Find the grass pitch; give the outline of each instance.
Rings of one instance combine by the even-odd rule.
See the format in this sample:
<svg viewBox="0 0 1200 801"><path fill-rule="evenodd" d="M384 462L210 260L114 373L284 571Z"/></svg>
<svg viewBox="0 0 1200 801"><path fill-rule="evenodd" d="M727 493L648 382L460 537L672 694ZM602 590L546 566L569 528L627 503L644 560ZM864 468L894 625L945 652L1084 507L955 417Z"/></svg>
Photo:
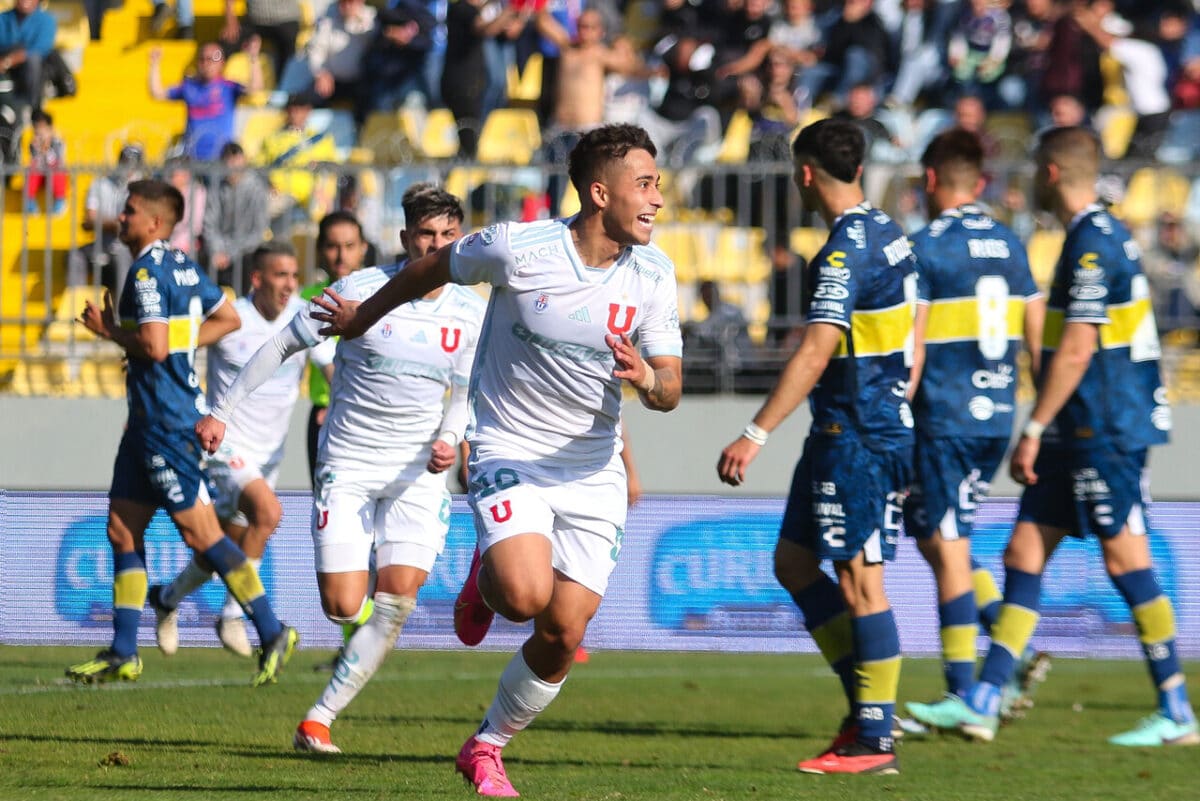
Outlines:
<svg viewBox="0 0 1200 801"><path fill-rule="evenodd" d="M1141 661L1057 660L1028 717L1004 729L993 745L972 744L948 735L906 739L900 747L901 775L890 777L824 777L798 774L795 761L814 755L827 743L845 710L839 685L816 656L595 652L589 664L577 665L557 702L505 751L509 775L524 798L601 800L890 799L897 801L1036 801L1106 799L1147 801L1195 798L1200 748L1122 749L1106 745L1106 736L1130 727L1152 707L1153 695ZM292 732L329 677L312 666L329 658L329 652L300 651L275 686L251 689L252 664L217 650L185 649L169 660L144 647L145 672L139 683L86 689L63 684L63 668L90 656L94 649L0 647L0 798L141 801L164 799L338 799L474 799L453 770L453 756L481 719L509 654L481 652L396 652L332 730L344 755L322 758L291 751ZM940 664L911 658L904 665L900 700L929 700L941 693Z"/></svg>

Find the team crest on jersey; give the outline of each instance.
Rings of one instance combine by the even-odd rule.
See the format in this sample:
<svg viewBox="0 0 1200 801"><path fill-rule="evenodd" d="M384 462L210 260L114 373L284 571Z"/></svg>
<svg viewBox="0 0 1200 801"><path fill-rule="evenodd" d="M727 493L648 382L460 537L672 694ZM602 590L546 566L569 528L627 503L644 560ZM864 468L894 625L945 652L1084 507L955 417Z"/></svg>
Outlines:
<svg viewBox="0 0 1200 801"><path fill-rule="evenodd" d="M534 309L536 313L540 314L546 311L548 307L548 295L545 293L540 293L534 302Z"/></svg>
<svg viewBox="0 0 1200 801"><path fill-rule="evenodd" d="M620 336L631 329L634 316L637 310L637 307L627 306L622 307L618 304L609 304L609 309L607 323L608 330L615 336ZM618 319L621 315L623 309L623 319L618 323Z"/></svg>
<svg viewBox="0 0 1200 801"><path fill-rule="evenodd" d="M441 346L444 352L451 353L458 349L461 339L462 329L458 328L449 329L451 328L441 327Z"/></svg>
<svg viewBox="0 0 1200 801"><path fill-rule="evenodd" d="M390 323L385 323L381 328L381 335L385 338L390 338L393 333L393 329Z"/></svg>
<svg viewBox="0 0 1200 801"><path fill-rule="evenodd" d="M496 240L498 232L498 228L495 224L484 228L478 233L485 246L486 245L490 245Z"/></svg>

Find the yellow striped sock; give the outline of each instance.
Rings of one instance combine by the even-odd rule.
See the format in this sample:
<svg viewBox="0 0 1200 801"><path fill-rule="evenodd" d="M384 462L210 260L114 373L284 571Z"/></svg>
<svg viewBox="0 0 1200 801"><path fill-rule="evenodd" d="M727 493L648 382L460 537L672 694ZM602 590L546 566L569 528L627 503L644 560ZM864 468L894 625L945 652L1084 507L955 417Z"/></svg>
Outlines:
<svg viewBox="0 0 1200 801"><path fill-rule="evenodd" d="M1143 644L1148 645L1166 642L1175 638L1176 634L1175 623L1172 604L1166 595L1160 595L1155 598L1134 608L1132 612L1138 631L1140 640Z"/></svg>
<svg viewBox="0 0 1200 801"><path fill-rule="evenodd" d="M949 662L974 662L976 655L976 640L978 629L977 625L973 623L969 625L956 625L943 627L940 631L942 646L943 660Z"/></svg>
<svg viewBox="0 0 1200 801"><path fill-rule="evenodd" d="M898 655L891 658L876 661L855 663L855 671L857 679L856 702L860 704L894 704L897 694L902 658Z"/></svg>
<svg viewBox="0 0 1200 801"><path fill-rule="evenodd" d="M142 566L121 571L115 575L113 583L113 602L115 608L133 609L140 612L145 603L148 586L147 575L145 570Z"/></svg>
<svg viewBox="0 0 1200 801"><path fill-rule="evenodd" d="M1002 646L1015 658L1019 658L1036 628L1040 614L1027 608L1011 604L1002 604L997 621L990 632L993 644Z"/></svg>
<svg viewBox="0 0 1200 801"><path fill-rule="evenodd" d="M825 660L832 666L853 653L853 637L849 615L844 612L834 616L818 627L812 630L811 634Z"/></svg>
<svg viewBox="0 0 1200 801"><path fill-rule="evenodd" d="M251 602L264 595L265 591L257 572L252 564L247 560L226 573L224 580L231 593L243 608L247 608Z"/></svg>
<svg viewBox="0 0 1200 801"><path fill-rule="evenodd" d="M994 602L1002 600L1002 595L991 572L985 568L980 567L973 570L972 579L976 605L977 609L982 609Z"/></svg>

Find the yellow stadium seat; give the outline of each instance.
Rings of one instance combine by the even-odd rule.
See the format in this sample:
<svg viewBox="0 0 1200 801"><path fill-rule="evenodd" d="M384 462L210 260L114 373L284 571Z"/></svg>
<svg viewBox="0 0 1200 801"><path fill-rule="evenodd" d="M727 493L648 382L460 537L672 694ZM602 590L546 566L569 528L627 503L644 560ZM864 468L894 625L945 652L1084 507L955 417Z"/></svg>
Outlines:
<svg viewBox="0 0 1200 801"><path fill-rule="evenodd" d="M271 91L275 89L277 76L275 76L272 58L266 53L260 53L257 59L262 73L262 90L246 95L246 102L255 106L261 106L265 104ZM249 57L243 50L230 55L227 61L224 75L227 79L249 87L251 64Z"/></svg>
<svg viewBox="0 0 1200 801"><path fill-rule="evenodd" d="M662 13L662 4L653 0L635 0L625 4L625 11L623 23L624 34L631 39L635 47L642 51L649 50L660 27L659 19Z"/></svg>
<svg viewBox="0 0 1200 801"><path fill-rule="evenodd" d="M581 208L580 199L577 191L571 182L567 181L559 206L559 216L565 217L573 215L579 212Z"/></svg>
<svg viewBox="0 0 1200 801"><path fill-rule="evenodd" d="M100 307L101 301L101 289L89 285L67 287L60 297L55 310L54 320L46 327L46 338L48 342L60 344L76 341L95 341L96 337L84 326L77 322L83 313L87 300Z"/></svg>
<svg viewBox="0 0 1200 801"><path fill-rule="evenodd" d="M675 267L676 278L678 285L696 281L696 239L689 225L679 224L665 224L656 227L654 234L653 241L672 261Z"/></svg>
<svg viewBox="0 0 1200 801"><path fill-rule="evenodd" d="M1101 143L1105 156L1110 159L1118 159L1124 156L1127 151L1137 123L1137 114L1129 107L1114 107L1103 110L1103 113L1097 115Z"/></svg>
<svg viewBox="0 0 1200 801"><path fill-rule="evenodd" d="M764 282L769 277L771 270L770 259L766 251L766 230L760 227L737 227L719 226L714 262L717 280L733 283L756 284Z"/></svg>
<svg viewBox="0 0 1200 801"><path fill-rule="evenodd" d="M725 129L721 146L716 158L718 163L727 164L744 164L749 156L753 123L749 115L745 110L739 109L734 113Z"/></svg>
<svg viewBox="0 0 1200 801"><path fill-rule="evenodd" d="M236 134L249 162L254 163L257 159L267 136L281 129L285 122L285 113L281 110L270 108L250 108L245 110L240 132Z"/></svg>
<svg viewBox="0 0 1200 801"><path fill-rule="evenodd" d="M429 111L421 123L412 118L414 113L411 109L404 109L401 114L408 119L402 119L402 130L419 132L419 139L412 139L411 141L420 143L420 150L427 159L447 159L455 157L459 150L459 144L457 123L452 113L448 109L440 108Z"/></svg>
<svg viewBox="0 0 1200 801"><path fill-rule="evenodd" d="M515 63L508 65L506 77L508 97L510 104L533 104L539 100L541 93L543 70L543 56L539 53L533 53L527 61L524 70L518 73Z"/></svg>
<svg viewBox="0 0 1200 801"><path fill-rule="evenodd" d="M1122 64L1108 52L1103 52L1100 57L1099 64L1103 88L1102 103L1107 106L1128 106L1129 98L1124 79Z"/></svg>
<svg viewBox="0 0 1200 801"><path fill-rule="evenodd" d="M359 145L371 151L375 164L384 165L405 164L411 162L413 157L413 139L405 132L400 113L393 111L378 111L372 113L367 117L359 134Z"/></svg>
<svg viewBox="0 0 1200 801"><path fill-rule="evenodd" d="M1171 170L1145 167L1136 170L1130 178L1124 198L1113 210L1116 215L1131 226L1141 226L1153 223L1162 213L1167 212L1181 218L1184 213L1190 186L1186 178Z"/></svg>
<svg viewBox="0 0 1200 801"><path fill-rule="evenodd" d="M1053 278L1055 269L1060 255L1065 237L1064 231L1059 230L1038 230L1032 234L1026 246L1031 270L1036 283L1043 289L1048 288Z"/></svg>
<svg viewBox="0 0 1200 801"><path fill-rule="evenodd" d="M825 242L828 236L828 232L822 229L810 227L799 227L792 230L789 238L790 250L801 257L807 262L811 262Z"/></svg>
<svg viewBox="0 0 1200 801"><path fill-rule="evenodd" d="M482 163L528 165L541 145L541 135L536 113L529 109L504 108L492 111L486 120L480 133L477 154L477 159Z"/></svg>

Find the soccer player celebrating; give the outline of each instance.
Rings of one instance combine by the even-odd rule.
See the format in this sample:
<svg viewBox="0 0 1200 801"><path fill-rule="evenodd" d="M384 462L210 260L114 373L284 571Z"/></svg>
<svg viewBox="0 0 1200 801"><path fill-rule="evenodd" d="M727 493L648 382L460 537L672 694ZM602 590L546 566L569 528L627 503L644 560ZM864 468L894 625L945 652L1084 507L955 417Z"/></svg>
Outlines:
<svg viewBox="0 0 1200 801"><path fill-rule="evenodd" d="M959 128L937 135L921 157L931 224L911 237L919 272L916 339L925 346L918 349L913 378L919 377L912 403L915 421L914 482L904 507L905 531L916 540L936 579L945 678L948 692L961 696L973 683L978 620L989 630L999 608L999 593L990 572L972 564L970 541L975 511L1005 455L1013 425L1018 380L1017 359L1022 337L1037 376L1045 304L1030 272L1024 249L1017 236L975 204L985 184L982 174L983 150L977 135ZM1022 673L1027 683L1046 672L1046 657L1029 650ZM1019 685L1008 690L1008 706L1015 705L1022 691Z"/></svg>
<svg viewBox="0 0 1200 801"><path fill-rule="evenodd" d="M382 664L416 606L416 596L443 547L449 523L450 498L443 473L453 466L467 422L466 390L486 304L475 292L458 286L432 290L388 314L363 337L337 344L329 414L318 452L312 523L318 585L323 609L332 621L343 626L363 620L368 603L369 566L373 552L377 571L372 613L346 644L327 687L293 736L296 749L337 753L328 729ZM320 325L303 310L252 357L212 413L196 426L202 443L211 453L218 445L234 412L285 359L327 338L317 332ZM425 183L409 188L402 201L407 223L401 239L411 259L432 252L460 237L464 212L457 198ZM341 297L366 297L406 267L403 263L357 270L333 285ZM449 407L442 409L447 389L450 393Z"/></svg>
<svg viewBox="0 0 1200 801"><path fill-rule="evenodd" d="M330 324L324 332L358 338L389 310L445 283L490 283L493 289L470 395L473 412L469 492L482 556L467 583L477 586L481 603L512 621L534 620L534 631L500 676L498 691L479 728L462 746L455 764L481 796L517 796L501 761L501 750L558 695L588 624L598 608L619 553L627 509L626 474L621 462L620 411L622 381L630 382L647 408L668 412L678 404L681 391L682 352L673 264L661 251L649 244L656 214L662 206L655 147L643 129L629 125L607 125L588 131L568 156L568 174L581 199L581 210L574 218L493 225L410 265L360 305L333 288L315 302L326 310L312 315ZM471 613L477 623L491 615Z"/></svg>
<svg viewBox="0 0 1200 801"><path fill-rule="evenodd" d="M128 356L127 383L129 417L114 465L107 530L114 557L114 640L92 660L67 668L68 677L83 683L138 679L143 667L137 652L138 623L147 592L143 536L157 508L166 508L184 541L221 577L256 626L263 649L254 685L273 683L298 642L298 633L275 618L255 568L237 545L222 532L211 500L191 429L206 407L193 366L196 347L208 345L241 326L238 314L194 262L166 242L184 210L184 200L176 188L159 181L131 182L125 207L119 219L121 240L136 255L120 299L121 325L116 322L107 292L100 310L88 302L80 319L90 331L121 346Z"/></svg>
<svg viewBox="0 0 1200 801"><path fill-rule="evenodd" d="M884 590L883 563L894 558L902 501L909 483L913 439L911 410L906 397L914 347L913 320L917 281L909 242L897 223L865 202L861 186L864 139L859 127L845 121L823 120L803 129L793 143L794 177L806 208L816 208L831 229L828 241L813 260L806 295L806 325L801 342L768 397L742 435L723 450L716 469L721 480L736 487L744 482L747 470L772 431L808 396L814 420L789 492L775 555L776 576L803 612L805 625L842 681L851 711L827 751L797 765L805 773L898 773L891 730L901 659L897 628ZM838 579L836 584L819 568L822 559L832 559Z"/></svg>
<svg viewBox="0 0 1200 801"><path fill-rule="evenodd" d="M261 563L267 542L279 523L283 512L274 491L290 419L305 366L304 352L289 357L231 418L221 449L207 460L206 468L217 488L216 513L226 533L239 544L257 570ZM250 279L253 292L233 303L242 323L241 328L209 347L207 394L211 406L224 396L250 357L307 306L296 295L299 274L295 252L288 243L265 242L253 253ZM170 656L178 649L178 603L212 577L198 559L193 559L170 585L150 587L148 599L157 616L156 632L159 649ZM230 593L216 623L217 635L226 648L248 658L252 652L240 605ZM316 368L332 376L333 341L307 351Z"/></svg>
<svg viewBox="0 0 1200 801"><path fill-rule="evenodd" d="M935 704L910 706L913 716L930 725L959 730L973 739L992 741L998 728L1001 692L1037 623L1041 580L1048 559L1065 536L1098 537L1109 577L1130 608L1158 696L1158 709L1131 730L1110 738L1109 743L1126 746L1200 745L1200 730L1190 704L1175 645L1174 613L1154 574L1147 537L1146 457L1148 448L1167 441L1171 418L1159 372L1160 349L1147 280L1141 270L1139 251L1127 228L1100 205L1095 187L1101 154L1095 135L1082 127L1050 129L1040 140L1036 154L1035 193L1038 205L1056 215L1067 232L1049 296L1042 376L1037 401L1009 463L1013 479L1026 486L1005 556L1006 577L1004 599L978 682L962 698L953 695Z"/></svg>

